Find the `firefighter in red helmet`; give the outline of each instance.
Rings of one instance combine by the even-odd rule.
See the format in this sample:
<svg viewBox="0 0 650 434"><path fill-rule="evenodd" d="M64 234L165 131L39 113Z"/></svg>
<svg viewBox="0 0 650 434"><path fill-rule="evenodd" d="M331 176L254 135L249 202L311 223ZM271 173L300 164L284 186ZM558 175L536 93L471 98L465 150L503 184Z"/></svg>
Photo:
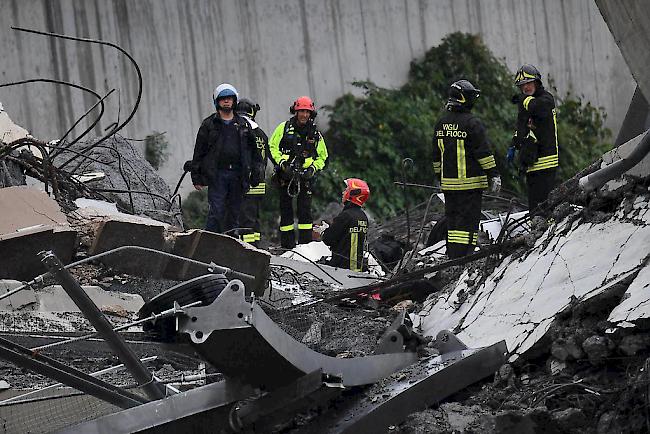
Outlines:
<svg viewBox="0 0 650 434"><path fill-rule="evenodd" d="M269 141L269 150L272 161L275 166L274 183L280 187L280 234L281 246L286 249L291 249L295 247L295 234L293 204L293 198L297 196L298 240L300 244L312 242L312 224L311 201L314 184L318 173L324 168L328 155L327 149L322 135L314 122L317 114L313 100L307 96L301 96L290 106L290 112L293 116L288 120L279 124L274 131Z"/></svg>
<svg viewBox="0 0 650 434"><path fill-rule="evenodd" d="M346 187L342 195L342 199L344 207L340 214L335 217L331 226L327 227L322 234L321 240L331 248L332 258L328 265L336 267L345 268L355 271L362 271L366 269L364 258L366 239L368 228L368 217L362 208L370 195L370 190L366 182L357 178L345 179Z"/></svg>

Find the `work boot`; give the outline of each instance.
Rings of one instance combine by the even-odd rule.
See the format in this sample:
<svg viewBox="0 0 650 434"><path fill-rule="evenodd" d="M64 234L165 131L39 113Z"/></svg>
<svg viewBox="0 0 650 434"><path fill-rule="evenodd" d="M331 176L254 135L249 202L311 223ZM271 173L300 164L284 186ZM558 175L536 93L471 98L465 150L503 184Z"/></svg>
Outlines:
<svg viewBox="0 0 650 434"><path fill-rule="evenodd" d="M305 244L309 243L313 241L313 231L310 224L310 229L299 229L298 243L301 244Z"/></svg>
<svg viewBox="0 0 650 434"><path fill-rule="evenodd" d="M281 247L285 249L290 249L288 250L295 248L296 245L295 240L295 235L294 231L281 231L280 233L280 237Z"/></svg>

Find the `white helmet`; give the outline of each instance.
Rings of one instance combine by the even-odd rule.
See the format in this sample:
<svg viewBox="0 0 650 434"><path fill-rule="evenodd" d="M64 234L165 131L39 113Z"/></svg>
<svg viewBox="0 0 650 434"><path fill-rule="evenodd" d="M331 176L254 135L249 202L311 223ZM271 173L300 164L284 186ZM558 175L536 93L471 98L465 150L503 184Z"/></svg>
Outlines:
<svg viewBox="0 0 650 434"><path fill-rule="evenodd" d="M232 107L235 107L237 103L238 97L238 93L235 87L227 83L223 83L216 87L213 93L213 103L218 110L218 105L217 103L218 99L225 97L232 96L235 100Z"/></svg>

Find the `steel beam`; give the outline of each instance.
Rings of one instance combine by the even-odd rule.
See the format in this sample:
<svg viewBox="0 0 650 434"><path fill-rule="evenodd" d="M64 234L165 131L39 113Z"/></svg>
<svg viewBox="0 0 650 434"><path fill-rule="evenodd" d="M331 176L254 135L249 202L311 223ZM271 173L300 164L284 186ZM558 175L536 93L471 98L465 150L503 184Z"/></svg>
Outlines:
<svg viewBox="0 0 650 434"><path fill-rule="evenodd" d="M165 386L157 382L151 373L118 333L114 331L113 327L96 305L52 251L44 251L39 253L39 258L54 277L59 281L66 292L97 331L105 340L128 370L151 399L159 399L165 397Z"/></svg>
<svg viewBox="0 0 650 434"><path fill-rule="evenodd" d="M121 408L131 408L146 402L143 398L120 389L110 384L47 357L32 352L28 349L5 339L0 337L0 357L19 366L48 377Z"/></svg>
<svg viewBox="0 0 650 434"><path fill-rule="evenodd" d="M188 334L191 342L197 351L220 372L229 377L238 379L245 383L269 390L285 385L313 371L320 370L326 375L341 376L344 387L355 386L373 383L415 362L418 356L411 352L394 353L344 359L327 356L312 350L286 333L270 319L258 304L245 300L243 283L233 279L211 305L186 309L186 316L179 318L179 332Z"/></svg>
<svg viewBox="0 0 650 434"><path fill-rule="evenodd" d="M359 401L339 414L327 413L326 420L318 424L310 424L309 433L353 433L357 434L387 432L389 426L401 423L411 413L423 410L441 401L447 397L496 372L505 361L507 349L504 340L486 348L454 351L419 363L410 368L407 376L391 383L383 383L380 391L374 396L372 388Z"/></svg>
<svg viewBox="0 0 650 434"><path fill-rule="evenodd" d="M230 380L225 380L180 393L163 399L149 402L140 406L102 417L60 430L60 434L83 433L88 434L125 433L139 432L150 428L153 432L177 432L210 433L219 432L219 427L215 426L215 421L223 421L224 414L228 416L227 405L251 396L255 392L252 388ZM210 416L216 412L220 414L216 417Z"/></svg>

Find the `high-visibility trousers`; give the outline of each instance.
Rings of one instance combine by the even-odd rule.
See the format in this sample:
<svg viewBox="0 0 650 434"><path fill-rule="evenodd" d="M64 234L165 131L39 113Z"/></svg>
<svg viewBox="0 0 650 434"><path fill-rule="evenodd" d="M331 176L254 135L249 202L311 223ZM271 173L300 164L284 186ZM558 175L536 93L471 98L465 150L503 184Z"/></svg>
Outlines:
<svg viewBox="0 0 650 434"><path fill-rule="evenodd" d="M478 242L478 233L482 202L482 190L478 189L473 190L444 192L445 202L445 215L447 219L447 255L450 259L462 257L472 253Z"/></svg>

